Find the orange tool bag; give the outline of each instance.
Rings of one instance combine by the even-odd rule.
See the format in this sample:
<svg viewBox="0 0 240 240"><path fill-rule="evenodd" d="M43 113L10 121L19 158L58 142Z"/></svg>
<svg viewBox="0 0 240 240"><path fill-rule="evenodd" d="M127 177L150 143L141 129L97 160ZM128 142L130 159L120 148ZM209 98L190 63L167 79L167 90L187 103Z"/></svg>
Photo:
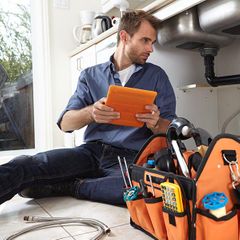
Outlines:
<svg viewBox="0 0 240 240"><path fill-rule="evenodd" d="M163 165L163 169L152 168L146 165L147 160L155 154L160 153L169 149L169 145L165 135L158 134L151 137L144 145L137 155L133 164L129 168L129 172L132 186L138 189L138 194L133 198L128 198L128 191L125 192L125 199L130 215L130 224L134 227L141 230L150 236L155 239L166 240L240 240L239 227L240 209L239 211L240 195L240 186L238 189L238 181L240 181L239 169L240 147L240 139L236 136L228 134L221 134L214 138L209 145L204 156L199 162L198 167L194 169L191 158L196 152L186 150L182 153L187 161L187 165L190 172L189 178L185 176L178 171L166 171L166 166ZM203 199L211 193L220 193L220 205L223 195L225 206L219 210L224 210L224 213L211 209L212 211L206 208L208 201L203 204ZM173 155L174 166L179 164L175 160ZM214 205L213 198L211 198L209 203ZM220 217L216 215L216 212L220 213Z"/></svg>

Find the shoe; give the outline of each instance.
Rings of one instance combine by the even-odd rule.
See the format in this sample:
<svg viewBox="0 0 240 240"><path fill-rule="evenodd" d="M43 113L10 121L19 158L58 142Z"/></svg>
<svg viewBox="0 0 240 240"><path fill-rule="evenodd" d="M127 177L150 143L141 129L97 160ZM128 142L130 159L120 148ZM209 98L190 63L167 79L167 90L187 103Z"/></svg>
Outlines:
<svg viewBox="0 0 240 240"><path fill-rule="evenodd" d="M70 181L72 182L66 182L49 185L37 185L23 190L19 193L18 193L21 197L28 198L34 198L36 199L49 197L64 196L73 196L74 194L74 181Z"/></svg>

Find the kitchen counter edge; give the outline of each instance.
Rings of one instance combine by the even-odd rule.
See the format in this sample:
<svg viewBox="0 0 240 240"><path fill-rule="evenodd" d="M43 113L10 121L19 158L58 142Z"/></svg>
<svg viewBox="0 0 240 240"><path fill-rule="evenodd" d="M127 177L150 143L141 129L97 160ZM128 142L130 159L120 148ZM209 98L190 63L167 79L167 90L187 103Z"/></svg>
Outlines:
<svg viewBox="0 0 240 240"><path fill-rule="evenodd" d="M80 46L76 48L70 53L69 57L72 57L84 50L92 46L93 45L98 43L110 36L116 33L118 29L117 26L113 26L113 27L102 33L100 35L84 44L78 45ZM143 10L147 12L152 13L162 7L174 1L172 0L158 0L150 4L142 9Z"/></svg>

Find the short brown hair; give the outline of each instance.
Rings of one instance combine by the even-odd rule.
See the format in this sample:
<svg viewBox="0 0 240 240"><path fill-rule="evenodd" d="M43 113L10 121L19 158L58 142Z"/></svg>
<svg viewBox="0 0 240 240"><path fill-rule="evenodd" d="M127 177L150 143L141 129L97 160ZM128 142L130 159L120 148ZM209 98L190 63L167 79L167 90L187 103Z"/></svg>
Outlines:
<svg viewBox="0 0 240 240"><path fill-rule="evenodd" d="M146 12L142 10L137 10L133 11L129 11L125 12L121 19L118 29L118 31L117 42L119 43L120 38L119 34L121 30L125 30L130 36L133 36L138 30L140 26L143 21L148 21L155 30L157 30L159 26L160 20L155 17L149 13Z"/></svg>

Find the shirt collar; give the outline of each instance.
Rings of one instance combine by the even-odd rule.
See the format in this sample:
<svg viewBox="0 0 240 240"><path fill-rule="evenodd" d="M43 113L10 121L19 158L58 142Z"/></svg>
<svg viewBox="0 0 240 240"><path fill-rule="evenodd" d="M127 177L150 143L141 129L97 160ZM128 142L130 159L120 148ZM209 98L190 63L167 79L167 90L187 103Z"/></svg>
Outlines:
<svg viewBox="0 0 240 240"><path fill-rule="evenodd" d="M108 66L109 66L112 73L115 73L116 71L115 66L113 62L113 58L114 54L113 53L110 57L108 64ZM136 67L134 72L136 72L142 69L143 67L143 65L141 64L136 64L135 63Z"/></svg>

